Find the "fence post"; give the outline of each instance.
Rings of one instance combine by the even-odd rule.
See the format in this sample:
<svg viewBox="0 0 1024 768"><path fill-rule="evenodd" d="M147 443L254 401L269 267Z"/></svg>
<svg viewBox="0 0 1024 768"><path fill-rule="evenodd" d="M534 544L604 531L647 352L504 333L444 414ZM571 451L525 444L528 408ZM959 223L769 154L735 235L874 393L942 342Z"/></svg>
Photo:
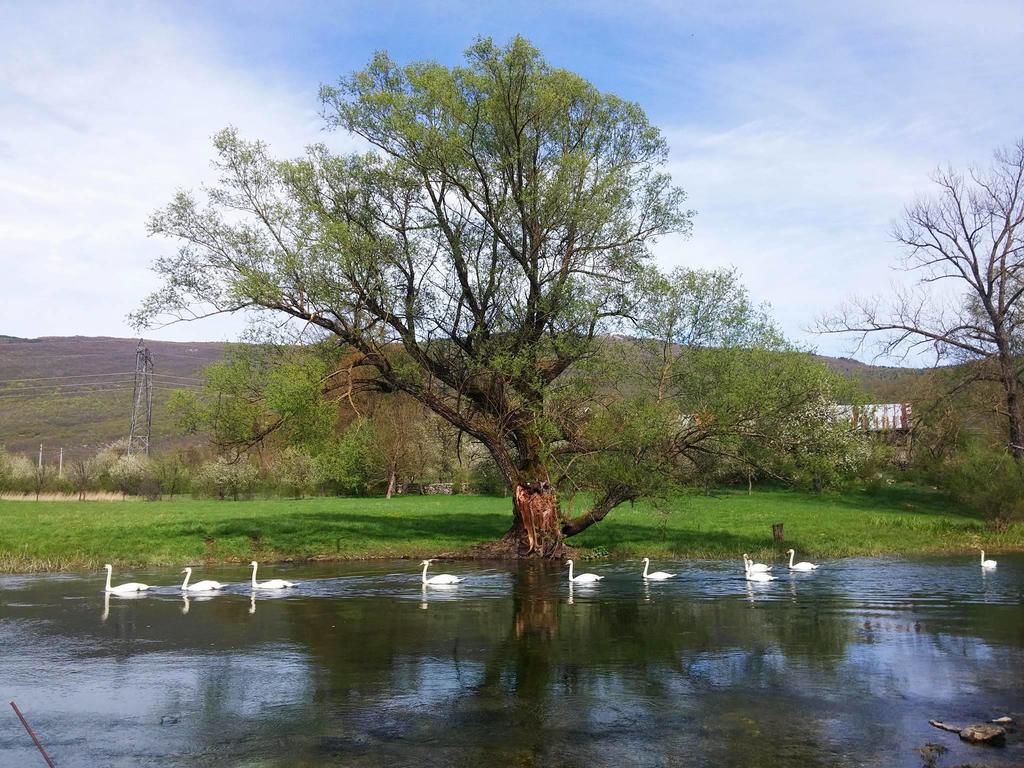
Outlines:
<svg viewBox="0 0 1024 768"><path fill-rule="evenodd" d="M772 528L773 540L776 545L781 545L784 541L784 523L773 523Z"/></svg>

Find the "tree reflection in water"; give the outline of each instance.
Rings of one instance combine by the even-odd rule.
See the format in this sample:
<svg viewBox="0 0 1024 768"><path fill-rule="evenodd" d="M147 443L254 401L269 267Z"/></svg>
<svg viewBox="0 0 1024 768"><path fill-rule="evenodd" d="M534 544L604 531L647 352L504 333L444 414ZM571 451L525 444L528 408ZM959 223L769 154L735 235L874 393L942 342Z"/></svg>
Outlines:
<svg viewBox="0 0 1024 768"><path fill-rule="evenodd" d="M794 576L752 589L722 566L694 566L674 584L642 585L626 567L606 566L609 577L594 589L569 588L561 570L540 565L486 567L455 590L424 590L402 565L359 566L375 575L342 579L316 592L258 599L242 589L207 601L192 600L183 616L181 595L160 593L136 600L102 596L84 581L78 597L67 582L41 580L0 604L0 643L20 652L0 655L0 677L11 697L32 706L34 725L77 746L60 754L64 766L159 764L172 766L473 765L781 765L918 765L913 748L932 736L925 722L938 714L988 716L988 709L1024 711L1024 615L1010 560L992 580L934 564L848 565L842 575ZM0 752L28 761L15 736L0 732ZM1012 746L985 757L991 766L1023 762ZM970 762L970 754L951 754L950 762ZM937 596L934 584L949 582L948 592Z"/></svg>

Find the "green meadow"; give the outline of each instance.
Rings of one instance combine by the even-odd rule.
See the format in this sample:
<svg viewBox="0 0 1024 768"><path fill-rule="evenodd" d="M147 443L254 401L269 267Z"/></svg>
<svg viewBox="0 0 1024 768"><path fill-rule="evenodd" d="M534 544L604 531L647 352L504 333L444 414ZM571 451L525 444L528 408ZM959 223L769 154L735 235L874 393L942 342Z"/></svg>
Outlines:
<svg viewBox="0 0 1024 768"><path fill-rule="evenodd" d="M474 545L500 537L510 522L510 499L465 495L461 496L404 496L391 499L323 497L221 501L185 497L159 501L0 501L0 571L9 572L94 569L106 562L127 566L264 561L352 559L471 555ZM786 545L796 548L801 558L830 558L859 555L902 555L968 551L981 546L992 552L1024 549L1024 524L1018 522L1001 531L959 510L937 492L915 486L896 486L879 491L818 494L785 490L723 491L710 495L685 495L616 508L606 519L570 541L582 557L737 558L745 551L763 559L782 556L772 544L771 524L784 523Z"/></svg>

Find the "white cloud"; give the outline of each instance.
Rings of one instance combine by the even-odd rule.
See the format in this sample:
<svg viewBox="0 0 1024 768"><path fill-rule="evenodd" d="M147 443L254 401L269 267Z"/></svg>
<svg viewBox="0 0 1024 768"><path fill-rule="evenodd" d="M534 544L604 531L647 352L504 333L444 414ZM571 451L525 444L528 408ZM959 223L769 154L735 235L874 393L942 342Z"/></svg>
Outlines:
<svg viewBox="0 0 1024 768"><path fill-rule="evenodd" d="M1024 37L1024 6L995 3L980 7L941 3L922 14L918 3L886 2L844 6L790 3L757 18L746 7L704 16L715 24L748 31L763 25L764 35L754 35L750 51L732 47L715 65L697 70L706 92L715 94L716 116L696 115L666 132L672 148L673 174L688 192L698 215L692 241L662 243L658 254L665 263L738 267L755 297L770 301L786 333L831 355L850 350L851 340L803 333L815 318L853 295L890 294L892 284L906 284L912 277L896 269L901 252L889 236L905 205L932 190L929 177L938 165L986 165L993 149L1019 139L1024 111L1013 90L1024 69L1017 52ZM1008 21L995 30L989 21L1001 15Z"/></svg>
<svg viewBox="0 0 1024 768"><path fill-rule="evenodd" d="M888 234L904 205L929 188L928 175L939 163L986 163L992 148L1018 139L1024 115L1016 87L1024 75L1024 5L1015 0L979 2L875 0L843 5L792 0L761 7L737 0L723 3L641 2L641 8L608 2L591 7L592 21L603 17L621 40L643 41L644 53L609 61L587 53L592 78L618 74L654 101L643 105L671 126L672 170L699 212L692 241L663 241L657 250L663 264L737 265L755 297L771 302L786 332L829 353L844 350L842 341L802 334L815 317L852 295L886 291L890 281L906 279L891 269L899 253ZM373 48L440 45L452 24L479 25L479 14L453 11L436 30L420 22L441 11L409 11L410 31L381 24L369 6L353 6L342 19L333 8L293 29L274 26L275 17L294 17L292 5L262 6L244 17L275 45L238 63L245 36L221 40L215 20L206 25L185 21L179 5L11 4L0 6L0 268L4 281L0 334L129 334L123 318L155 283L147 265L174 244L145 238L144 220L178 188L195 186L209 176L210 136L228 123L270 142L277 154L295 154L309 141L323 140L313 76L281 74L301 69L305 46L318 49L317 66L344 72L349 51L359 65ZM598 25L563 30L549 57L571 68ZM234 335L241 323L206 322L161 331L159 338L221 338ZM322 53L341 29L366 33L348 51ZM556 11L538 5L530 19L555 18ZM438 49L441 59L456 52Z"/></svg>
<svg viewBox="0 0 1024 768"><path fill-rule="evenodd" d="M148 267L154 257L173 248L172 243L148 240L143 227L149 214L180 188L193 187L210 176L211 135L227 124L237 125L244 134L264 138L280 153L295 154L308 142L322 140L314 82L297 87L261 73L236 70L219 54L217 39L149 9L114 3L99 13L94 5L43 5L26 13L27 5L0 11L5 40L0 50L0 259L5 287L0 309L0 333L30 336L53 334L130 335L124 317L155 284ZM224 321L161 330L159 338L232 337L240 322Z"/></svg>

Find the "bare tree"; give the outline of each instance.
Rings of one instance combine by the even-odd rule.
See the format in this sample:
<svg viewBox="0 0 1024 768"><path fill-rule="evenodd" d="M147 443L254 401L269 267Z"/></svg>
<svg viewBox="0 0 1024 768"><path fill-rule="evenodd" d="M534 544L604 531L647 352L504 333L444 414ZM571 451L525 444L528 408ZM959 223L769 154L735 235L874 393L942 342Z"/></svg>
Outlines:
<svg viewBox="0 0 1024 768"><path fill-rule="evenodd" d="M72 487L77 494L79 500L84 500L86 491L90 488L97 478L97 472L96 463L93 459L85 457L80 457L72 460L69 469L69 475Z"/></svg>
<svg viewBox="0 0 1024 768"><path fill-rule="evenodd" d="M385 472L387 485L386 498L390 500L397 490L400 477L417 466L416 456L422 454L421 445L424 441L425 409L415 400L401 394L395 394L374 402L374 408L371 418L374 425L375 446Z"/></svg>
<svg viewBox="0 0 1024 768"><path fill-rule="evenodd" d="M906 248L902 266L917 275L916 286L898 291L889 304L877 299L855 299L834 315L820 319L816 327L823 333L858 333L858 347L869 337L878 337L880 354L899 357L929 349L936 364L963 364L964 377L956 386L962 388L966 380L998 382L1003 395L999 412L1007 421L1009 450L1019 462L1024 457L1024 286L1024 139L1011 148L996 152L990 168L962 173L949 169L938 171L933 178L938 188L937 195L919 200L906 209L902 222L894 228L894 238Z"/></svg>

